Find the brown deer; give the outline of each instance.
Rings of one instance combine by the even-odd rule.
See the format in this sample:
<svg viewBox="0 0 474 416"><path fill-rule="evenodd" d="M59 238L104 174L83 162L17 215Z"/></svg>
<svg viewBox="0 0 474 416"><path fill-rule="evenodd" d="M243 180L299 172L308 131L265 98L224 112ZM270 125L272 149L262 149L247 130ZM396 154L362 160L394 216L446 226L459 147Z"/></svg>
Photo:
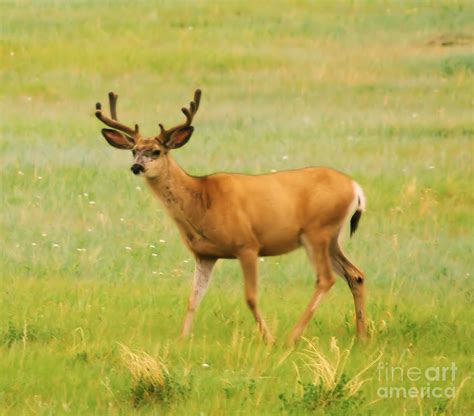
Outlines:
<svg viewBox="0 0 474 416"><path fill-rule="evenodd" d="M274 256L284 254L303 246L317 274L315 289L309 304L289 336L289 342L294 343L299 338L318 305L335 282L333 269L346 280L354 298L357 336L365 338L364 273L349 261L340 248L338 240L344 224L351 214L350 227L351 236L356 230L366 201L360 186L350 178L330 168L315 167L257 175L218 173L200 177L190 176L171 158L171 151L185 145L195 131L191 124L200 104L201 91L197 89L188 109L182 108L186 122L166 130L161 123L158 136L142 137L137 124L133 129L118 122L116 110L117 95L111 92L109 98L111 119L103 114L100 103L96 104L96 117L112 129L104 128L102 134L110 145L119 149L132 150L134 161L131 169L134 174L143 176L177 225L183 240L195 257L195 272L184 323L181 332L182 338L190 332L192 317L207 288L213 267L218 259L239 259L243 272L246 301L264 338L272 343L273 338L258 308L257 300L258 256Z"/></svg>

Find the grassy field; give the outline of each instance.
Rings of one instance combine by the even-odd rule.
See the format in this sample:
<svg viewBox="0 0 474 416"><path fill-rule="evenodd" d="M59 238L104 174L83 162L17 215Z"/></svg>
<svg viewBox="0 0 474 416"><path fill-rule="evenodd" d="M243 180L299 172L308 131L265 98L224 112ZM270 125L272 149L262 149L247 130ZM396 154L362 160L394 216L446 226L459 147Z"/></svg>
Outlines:
<svg viewBox="0 0 474 416"><path fill-rule="evenodd" d="M133 2L2 1L0 5L1 228L0 285L0 414L78 414L269 415L277 414L468 415L474 408L472 372L473 250L473 118L474 64L472 26L474 7L471 1L375 2L290 1L286 2L137 1ZM193 139L174 156L191 175L222 171L257 173L314 165L330 165L355 177L367 193L368 207L355 238L345 242L347 255L366 272L370 342L352 346L354 330L352 296L343 281L338 281L306 330L306 338L292 351L283 341L310 298L315 279L303 252L260 260L262 310L278 341L271 347L260 341L245 303L239 267L235 261L219 261L209 291L196 316L191 339L177 342L193 269L192 258L180 242L177 231L143 183L130 173L131 155L110 148L100 135L100 124L93 115L94 104L112 90L119 93L119 117L130 125L136 121L149 136L158 132L157 122L169 125L183 118L178 109L189 101L196 86L204 90ZM347 363L337 362L338 347ZM414 397L424 389L426 398ZM415 389L405 397L402 390Z"/></svg>

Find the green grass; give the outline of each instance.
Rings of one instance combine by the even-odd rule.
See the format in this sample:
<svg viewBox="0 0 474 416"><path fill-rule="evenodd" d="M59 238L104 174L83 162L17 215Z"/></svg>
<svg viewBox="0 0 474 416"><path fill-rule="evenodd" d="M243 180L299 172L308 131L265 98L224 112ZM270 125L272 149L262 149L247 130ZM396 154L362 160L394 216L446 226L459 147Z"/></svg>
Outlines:
<svg viewBox="0 0 474 416"><path fill-rule="evenodd" d="M473 37L474 8L470 1L380 2L206 2L115 2L5 1L0 4L0 143L1 149L0 284L0 414L273 414L469 414L473 410L472 380L463 381L472 374L473 244ZM209 292L196 315L191 339L177 343L193 269L192 258L181 243L176 229L141 181L129 174L131 155L110 148L99 134L100 124L93 116L94 104L112 90L119 92L119 117L127 123L138 122L146 134L158 133L157 122L169 125L182 118L178 108L187 103L196 87L203 88L203 97L193 139L174 156L190 174L230 171L257 173L314 165L329 165L350 174L365 188L369 207L354 238L345 243L347 255L367 274L368 310L372 337L366 345L354 345L340 383L332 396L310 381L318 378L302 364L303 341L294 352L284 347L284 339L309 300L315 279L303 252L261 261L260 298L262 310L278 341L273 347L260 342L250 313L246 309L238 263L219 261ZM423 388L430 381L380 380L376 363L355 399L331 402L324 408L320 397L333 397L380 351L384 366L422 369L457 364L455 380L431 382L431 386L459 388L455 401L445 397L381 399L377 389L387 386ZM339 280L305 331L308 339L318 338L321 351L330 358L330 339L335 336L341 349L349 348L354 333L352 300L348 288ZM170 400L134 399L137 387L121 353L120 344L148 354L169 368ZM442 46L446 36L455 42Z"/></svg>

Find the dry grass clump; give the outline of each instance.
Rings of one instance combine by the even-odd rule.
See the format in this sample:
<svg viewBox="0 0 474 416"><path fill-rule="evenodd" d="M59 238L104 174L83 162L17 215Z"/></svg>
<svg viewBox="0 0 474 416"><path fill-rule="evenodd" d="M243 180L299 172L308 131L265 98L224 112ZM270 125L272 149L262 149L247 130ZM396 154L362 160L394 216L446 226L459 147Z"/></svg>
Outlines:
<svg viewBox="0 0 474 416"><path fill-rule="evenodd" d="M168 405L184 398L189 391L189 387L184 386L179 383L172 377L168 368L161 357L154 358L143 351L132 351L127 346L120 344L121 349L120 353L122 361L130 373L132 379L131 394L134 405L138 406L145 402L159 402L165 405Z"/></svg>
<svg viewBox="0 0 474 416"><path fill-rule="evenodd" d="M307 347L301 353L302 366L298 366L295 362L295 367L298 377L299 392L295 393L290 399L281 394L280 397L286 410L294 411L323 409L341 411L345 414L349 413L354 414L364 401L360 389L371 378L363 378L367 371L379 361L383 354L380 350L376 357L371 359L356 375L350 377L346 375L345 368L352 351L353 341L347 349L342 351L337 344L336 338L332 337L330 344L331 356L324 354L315 342L306 339ZM301 375L302 369L309 373L309 382L303 383Z"/></svg>

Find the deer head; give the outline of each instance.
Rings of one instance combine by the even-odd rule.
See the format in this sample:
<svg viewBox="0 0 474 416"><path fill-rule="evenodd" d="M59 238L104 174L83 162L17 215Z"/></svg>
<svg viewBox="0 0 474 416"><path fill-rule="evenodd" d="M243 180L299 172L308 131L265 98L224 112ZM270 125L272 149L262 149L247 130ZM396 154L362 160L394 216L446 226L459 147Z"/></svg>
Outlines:
<svg viewBox="0 0 474 416"><path fill-rule="evenodd" d="M183 146L188 142L193 133L194 128L191 124L194 117L199 107L201 92L198 88L194 95L194 100L190 102L189 108L183 107L182 111L186 117L186 122L166 130L163 125L159 123L160 131L159 135L151 137L144 137L140 134L138 123L133 129L123 124L118 121L116 108L118 95L112 92L109 93L109 100L111 119L103 114L101 103L97 103L95 114L98 119L111 128L105 128L101 130L102 134L109 144L116 148L124 150L132 150L134 159L134 163L131 168L132 172L137 175L143 173L149 177L156 177L166 164L169 151Z"/></svg>

